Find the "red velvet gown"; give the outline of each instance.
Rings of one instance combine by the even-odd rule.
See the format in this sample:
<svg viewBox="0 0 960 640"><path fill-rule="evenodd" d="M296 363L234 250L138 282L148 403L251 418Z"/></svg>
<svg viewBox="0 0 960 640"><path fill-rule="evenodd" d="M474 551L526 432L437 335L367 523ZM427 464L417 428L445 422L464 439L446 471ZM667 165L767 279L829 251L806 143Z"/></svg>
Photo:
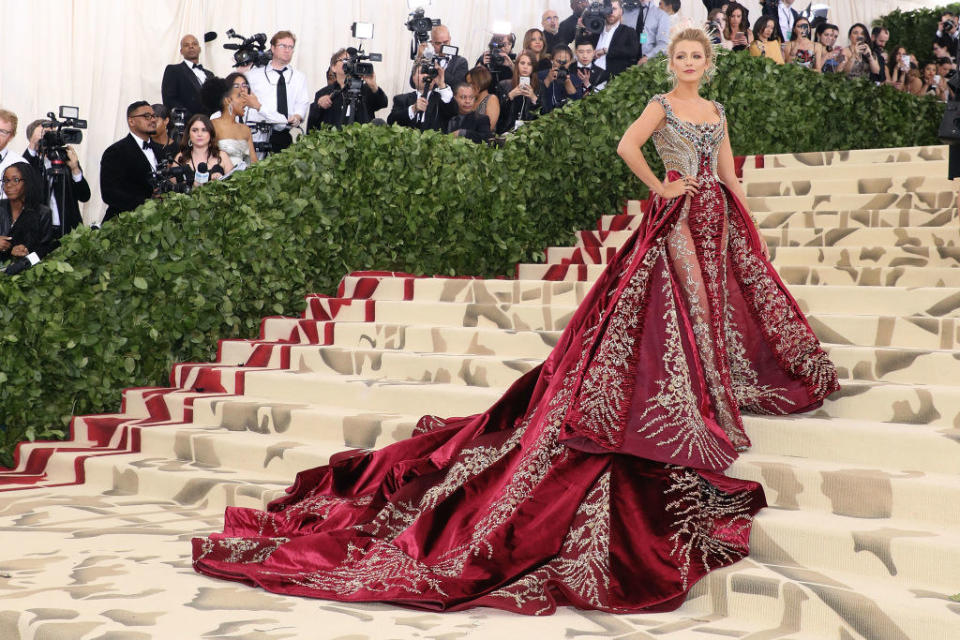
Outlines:
<svg viewBox="0 0 960 640"><path fill-rule="evenodd" d="M223 533L192 540L195 570L215 577L259 585L274 592L346 601L383 601L430 610L454 610L483 605L526 614L549 614L562 605L613 612L663 611L679 607L690 587L710 570L731 564L746 555L753 515L766 504L760 485L726 477L721 473L748 444L739 410L781 415L813 408L838 387L836 372L796 304L762 253L759 236L742 206L716 178L717 154L725 130L722 106L719 124L696 125L677 119L664 97L656 96L667 111L666 124L653 138L670 176L697 174L703 183L698 195L661 202L624 246L593 287L545 363L518 379L486 413L461 418L424 417L415 436L377 451L349 451L333 457L329 465L300 472L288 495L271 503L266 511L228 507Z"/></svg>

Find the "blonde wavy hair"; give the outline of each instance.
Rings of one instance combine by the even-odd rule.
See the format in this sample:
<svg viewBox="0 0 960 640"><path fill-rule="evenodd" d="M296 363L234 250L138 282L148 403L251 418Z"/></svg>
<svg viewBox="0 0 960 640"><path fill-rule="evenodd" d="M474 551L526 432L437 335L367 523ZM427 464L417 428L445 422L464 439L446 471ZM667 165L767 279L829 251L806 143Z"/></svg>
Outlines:
<svg viewBox="0 0 960 640"><path fill-rule="evenodd" d="M701 44L706 55L708 67L704 75L704 81L709 82L715 74L717 53L709 35L704 28L688 25L677 25L681 28L674 29L667 51L667 57L668 69L675 53L676 48L680 42L695 42ZM671 76L676 88L677 81L676 77L671 70Z"/></svg>

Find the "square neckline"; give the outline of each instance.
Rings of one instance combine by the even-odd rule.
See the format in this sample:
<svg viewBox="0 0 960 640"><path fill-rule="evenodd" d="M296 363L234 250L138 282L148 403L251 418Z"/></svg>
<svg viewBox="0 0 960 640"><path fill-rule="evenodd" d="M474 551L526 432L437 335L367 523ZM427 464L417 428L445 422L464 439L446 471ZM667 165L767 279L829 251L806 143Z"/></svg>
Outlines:
<svg viewBox="0 0 960 640"><path fill-rule="evenodd" d="M723 123L724 119L723 112L721 108L716 101L710 101L717 112L718 120L715 122L696 122L681 118L674 112L673 108L665 94L657 94L660 101L665 108L666 113L678 121L696 127L713 126L717 126Z"/></svg>

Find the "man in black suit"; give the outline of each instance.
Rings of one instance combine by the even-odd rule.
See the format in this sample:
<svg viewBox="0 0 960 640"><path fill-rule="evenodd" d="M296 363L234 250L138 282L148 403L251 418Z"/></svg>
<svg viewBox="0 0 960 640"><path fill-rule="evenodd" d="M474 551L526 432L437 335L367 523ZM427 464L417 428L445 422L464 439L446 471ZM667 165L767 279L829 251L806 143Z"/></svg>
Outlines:
<svg viewBox="0 0 960 640"><path fill-rule="evenodd" d="M75 150L70 146L66 146L66 159L65 164L58 161L56 171L50 158L40 156L40 142L44 133L49 130L42 126L43 120L34 120L27 127L28 146L23 155L26 161L37 171L37 175L41 177L46 169L47 181L45 187L49 190L50 198L47 203L51 207L53 234L57 240L83 224L79 203L89 201L92 193L83 173Z"/></svg>
<svg viewBox="0 0 960 640"><path fill-rule="evenodd" d="M194 114L203 112L203 108L200 98L200 88L203 82L214 74L204 68L199 64L200 46L198 39L194 36L188 34L182 38L180 52L184 59L183 63L168 65L165 69L163 76L161 89L162 95L162 102L168 109L182 108L187 111L186 119Z"/></svg>
<svg viewBox="0 0 960 640"><path fill-rule="evenodd" d="M570 0L570 6L573 14L560 22L558 33L558 42L565 45L569 45L574 42L578 34L578 28L582 14L590 4L589 0Z"/></svg>
<svg viewBox="0 0 960 640"><path fill-rule="evenodd" d="M153 195L154 188L151 182L152 173L156 170L158 158L161 152L161 147L151 140L151 136L155 134L157 119L149 102L138 101L131 104L127 109L127 121L130 133L126 136L108 147L104 152L101 160L100 179L102 197L108 207L104 218L104 222L115 217L121 213L134 210Z"/></svg>
<svg viewBox="0 0 960 640"><path fill-rule="evenodd" d="M413 77L416 91L395 96L391 112L386 123L424 130L445 131L450 118L458 112L452 89L446 84L444 69L437 64L437 75L428 84L428 78L419 65L414 68Z"/></svg>
<svg viewBox="0 0 960 640"><path fill-rule="evenodd" d="M569 70L573 83L577 90L580 97L587 94L595 93L605 88L610 76L608 71L599 67L594 63L595 51L592 40L586 37L581 37L575 43L576 64L571 66Z"/></svg>
<svg viewBox="0 0 960 640"><path fill-rule="evenodd" d="M551 9L547 9L542 15L541 22L545 40L545 52L551 52L555 46L560 43L559 27L560 21L557 12Z"/></svg>
<svg viewBox="0 0 960 640"><path fill-rule="evenodd" d="M457 54L441 59L440 63L444 69L447 86L455 87L464 82L469 69L468 61L463 57ZM451 37L448 27L444 25L438 25L431 30L431 39L429 43L434 52L434 56L443 56L443 47L451 45ZM419 64L428 43L422 43L419 48L416 63ZM413 78L411 77L410 86L413 87Z"/></svg>
<svg viewBox="0 0 960 640"><path fill-rule="evenodd" d="M456 137L464 137L478 143L486 141L493 137L489 118L485 115L477 114L475 110L476 95L473 86L465 82L458 86L455 92L455 98L458 108L458 114L452 118L448 124L447 131Z"/></svg>
<svg viewBox="0 0 960 640"><path fill-rule="evenodd" d="M621 0L612 0L612 11L606 18L606 24L602 33L591 36L595 47L595 65L608 71L611 78L636 64L639 58L640 50L639 38L636 31L622 23L623 10Z"/></svg>

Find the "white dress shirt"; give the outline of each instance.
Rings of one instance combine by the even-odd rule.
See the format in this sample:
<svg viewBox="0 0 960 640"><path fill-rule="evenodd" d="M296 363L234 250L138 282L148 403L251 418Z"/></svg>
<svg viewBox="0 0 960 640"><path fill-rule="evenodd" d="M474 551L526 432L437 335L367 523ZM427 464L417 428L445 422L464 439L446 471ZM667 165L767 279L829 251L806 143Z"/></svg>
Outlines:
<svg viewBox="0 0 960 640"><path fill-rule="evenodd" d="M53 187L53 179L52 175L48 179L48 187L50 190L50 200L49 204L52 214L52 222L54 226L61 226L61 221L59 211ZM71 174L74 182L79 183L83 178L82 171L76 174ZM49 158L44 158L44 167L48 170L53 166ZM37 153L28 148L25 153L33 158L37 157Z"/></svg>
<svg viewBox="0 0 960 640"><path fill-rule="evenodd" d="M150 164L153 171L156 171L157 167L157 159L152 148L144 148L142 144L150 139L143 139L135 135L131 131L130 136L147 159Z"/></svg>
<svg viewBox="0 0 960 640"><path fill-rule="evenodd" d="M452 88L448 85L443 88L431 88L426 97L428 103L434 92L439 93L441 99L444 104L449 104L454 96ZM416 115L415 104L412 104L408 109L408 116L412 122L416 119Z"/></svg>
<svg viewBox="0 0 960 640"><path fill-rule="evenodd" d="M14 152L8 148L0 151L0 178L7 167L18 162L25 162L25 159L19 154ZM0 187L0 200L6 199L6 195Z"/></svg>
<svg viewBox="0 0 960 640"><path fill-rule="evenodd" d="M609 47L616 30L622 23L619 21L611 25L607 24L604 28L604 31L600 34L596 49L600 50L604 50L604 54L595 58L594 63L599 67L606 70L607 68L607 60L606 51Z"/></svg>
<svg viewBox="0 0 960 640"><path fill-rule="evenodd" d="M276 129L282 129L289 119L277 111L277 86L280 76L280 71L269 64L264 67L256 67L246 73L251 92L261 101L261 109L247 111L246 122L270 122L278 125ZM305 74L288 65L283 72L287 95L288 116L299 115L305 124L308 111L311 101L308 91Z"/></svg>
<svg viewBox="0 0 960 640"><path fill-rule="evenodd" d="M641 55L650 59L661 53L666 53L670 37L670 29L676 21L671 21L671 17L650 0L646 0L636 9L624 10L622 21L625 25L635 29L638 33L638 38L641 42ZM641 11L643 16L643 30L638 29L640 25ZM642 42L644 34L646 34L646 43Z"/></svg>
<svg viewBox="0 0 960 640"><path fill-rule="evenodd" d="M791 6L785 4L781 2L778 7L780 29L783 35L785 42L790 40L792 31L794 25L795 19Z"/></svg>
<svg viewBox="0 0 960 640"><path fill-rule="evenodd" d="M188 60L184 60L184 64L186 64L197 78L201 85L206 81L207 77L203 70L197 65Z"/></svg>

